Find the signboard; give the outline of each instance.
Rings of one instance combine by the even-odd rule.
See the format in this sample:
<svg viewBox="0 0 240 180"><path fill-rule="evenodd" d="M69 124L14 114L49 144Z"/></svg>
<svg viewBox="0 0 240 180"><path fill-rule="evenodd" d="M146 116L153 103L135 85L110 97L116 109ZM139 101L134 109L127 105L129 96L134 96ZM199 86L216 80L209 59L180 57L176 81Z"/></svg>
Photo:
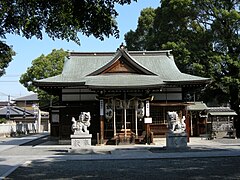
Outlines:
<svg viewBox="0 0 240 180"><path fill-rule="evenodd" d="M102 100L100 100L100 116L103 116L104 114L104 101Z"/></svg>
<svg viewBox="0 0 240 180"><path fill-rule="evenodd" d="M145 123L147 124L152 123L152 118L151 117L148 117L144 118L144 123Z"/></svg>
<svg viewBox="0 0 240 180"><path fill-rule="evenodd" d="M149 117L150 115L150 104L148 100L146 102L146 116Z"/></svg>
<svg viewBox="0 0 240 180"><path fill-rule="evenodd" d="M59 114L52 114L52 122L55 123L59 123Z"/></svg>

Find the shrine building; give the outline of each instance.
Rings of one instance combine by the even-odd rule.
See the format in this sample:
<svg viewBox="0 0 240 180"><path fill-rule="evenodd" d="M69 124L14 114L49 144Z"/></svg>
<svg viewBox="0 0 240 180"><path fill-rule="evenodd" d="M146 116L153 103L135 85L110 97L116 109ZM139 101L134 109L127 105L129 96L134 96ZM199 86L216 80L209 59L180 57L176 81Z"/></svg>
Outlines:
<svg viewBox="0 0 240 180"><path fill-rule="evenodd" d="M192 104L187 102L186 95L204 87L210 82L210 79L183 73L179 71L169 50L159 51L128 51L122 46L115 52L71 52L66 59L62 73L56 76L36 81L33 84L51 94L59 96L59 104L50 107L51 136L57 136L61 140L70 139L72 122L71 121L72 117L78 118L81 112L91 112L91 126L88 128L94 139L98 140L100 143L104 143L108 140L123 135L125 138L133 135L136 142L143 138L148 130L152 133L154 137L165 136L167 129L167 111L177 111L180 116L185 116L185 120L187 132L191 134L191 117L187 107Z"/></svg>

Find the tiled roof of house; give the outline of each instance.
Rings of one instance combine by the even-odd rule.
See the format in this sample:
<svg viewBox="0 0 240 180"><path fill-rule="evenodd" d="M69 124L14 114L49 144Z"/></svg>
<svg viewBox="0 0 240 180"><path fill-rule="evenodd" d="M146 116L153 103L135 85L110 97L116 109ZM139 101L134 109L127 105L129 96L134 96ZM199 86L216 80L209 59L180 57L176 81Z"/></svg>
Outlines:
<svg viewBox="0 0 240 180"><path fill-rule="evenodd" d="M16 101L38 101L39 99L38 100L38 95L36 94L32 94L28 95L17 98L13 99Z"/></svg>
<svg viewBox="0 0 240 180"><path fill-rule="evenodd" d="M7 115L9 112L10 116L34 116L34 112L32 111L24 110L26 109L15 106L7 106L0 108L0 116L2 116L2 117Z"/></svg>

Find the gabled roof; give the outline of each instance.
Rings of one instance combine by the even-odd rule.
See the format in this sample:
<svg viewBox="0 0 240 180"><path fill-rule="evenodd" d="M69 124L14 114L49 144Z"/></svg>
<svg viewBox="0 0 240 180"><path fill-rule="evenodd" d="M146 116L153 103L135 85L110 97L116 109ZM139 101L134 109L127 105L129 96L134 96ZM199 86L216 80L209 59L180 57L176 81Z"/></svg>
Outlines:
<svg viewBox="0 0 240 180"><path fill-rule="evenodd" d="M10 115L11 116L34 116L34 112L29 111L23 108L22 108L15 106L4 106L6 107L0 108L0 116L2 116L2 117L7 115L8 111Z"/></svg>
<svg viewBox="0 0 240 180"><path fill-rule="evenodd" d="M213 116L234 116L238 114L233 110L229 108L231 107L209 107L208 110L210 115Z"/></svg>
<svg viewBox="0 0 240 180"><path fill-rule="evenodd" d="M141 65L132 57L123 49L120 48L117 52L113 59L105 65L101 67L95 71L88 75L88 76L99 75L104 73L105 72L113 66L119 61L121 61L122 64L127 64L132 70L131 72L133 73L132 71L136 71L134 72L138 74L149 75L155 75L154 73L149 70L145 67Z"/></svg>
<svg viewBox="0 0 240 180"><path fill-rule="evenodd" d="M71 53L69 59L66 59L62 73L60 75L40 80L34 82L34 84L40 87L55 87L59 86L63 87L68 86L86 86L92 88L141 88L156 88L168 85L176 85L199 84L205 84L210 81L210 79L191 75L180 72L175 63L172 55L171 55L169 50L163 51L129 51L119 48L116 53L111 52L99 53L95 52L89 53ZM121 61L126 65L124 71L120 72L116 71L114 74L111 68L115 66L117 61ZM128 70L130 72L123 72Z"/></svg>
<svg viewBox="0 0 240 180"><path fill-rule="evenodd" d="M38 100L38 95L36 94L31 94L29 95L28 95L16 98L16 99L13 100L17 101L38 101L39 99Z"/></svg>
<svg viewBox="0 0 240 180"><path fill-rule="evenodd" d="M188 107L187 105L187 110L190 111L201 111L209 109L208 108L206 104L202 102L195 102L191 103Z"/></svg>

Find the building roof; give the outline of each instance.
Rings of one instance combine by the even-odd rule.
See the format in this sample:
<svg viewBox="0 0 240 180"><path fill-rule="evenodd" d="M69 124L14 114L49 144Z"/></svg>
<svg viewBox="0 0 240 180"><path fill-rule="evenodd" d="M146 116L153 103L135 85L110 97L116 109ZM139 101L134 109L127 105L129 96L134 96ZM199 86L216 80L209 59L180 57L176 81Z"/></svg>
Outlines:
<svg viewBox="0 0 240 180"><path fill-rule="evenodd" d="M129 51L119 48L116 53L111 52L101 53L94 52L90 53L71 53L69 58L65 62L62 74L52 77L40 80L34 82L34 84L40 87L67 86L87 86L93 89L96 88L143 88L156 88L168 85L205 84L210 81L210 79L191 75L180 72L175 63L173 57L170 53L170 51Z"/></svg>
<svg viewBox="0 0 240 180"><path fill-rule="evenodd" d="M4 117L4 119L8 115L12 118L10 119L15 118L22 117L22 119L25 115L26 118L35 118L37 113L38 113L37 111L33 110L27 110L23 108L16 106L6 106L1 108L0 109L0 117ZM40 110L41 114L41 117L44 118L49 118L49 112L41 111Z"/></svg>
<svg viewBox="0 0 240 180"><path fill-rule="evenodd" d="M234 116L238 114L233 110L228 107L208 107L205 103L201 102L193 102L195 103L191 103L191 105L187 106L187 110L192 111L202 111L206 110L206 113L207 111L209 115L214 116Z"/></svg>
<svg viewBox="0 0 240 180"><path fill-rule="evenodd" d="M22 108L15 106L6 106L2 108L0 108L0 116L2 116L2 117L7 115L9 112L10 116L24 116L25 114L26 118L28 116L34 116L34 112L33 111L29 111L23 108Z"/></svg>
<svg viewBox="0 0 240 180"><path fill-rule="evenodd" d="M38 95L36 94L32 94L24 96L14 99L16 101L38 101L39 99L38 100Z"/></svg>
<svg viewBox="0 0 240 180"><path fill-rule="evenodd" d="M8 105L9 103L9 101L0 101L0 108Z"/></svg>
<svg viewBox="0 0 240 180"><path fill-rule="evenodd" d="M209 109L208 108L206 104L202 102L195 102L192 104L191 102L191 105L187 106L187 110L192 111L201 111Z"/></svg>
<svg viewBox="0 0 240 180"><path fill-rule="evenodd" d="M238 114L233 110L228 107L210 107L209 106L208 111L211 116L234 116Z"/></svg>

